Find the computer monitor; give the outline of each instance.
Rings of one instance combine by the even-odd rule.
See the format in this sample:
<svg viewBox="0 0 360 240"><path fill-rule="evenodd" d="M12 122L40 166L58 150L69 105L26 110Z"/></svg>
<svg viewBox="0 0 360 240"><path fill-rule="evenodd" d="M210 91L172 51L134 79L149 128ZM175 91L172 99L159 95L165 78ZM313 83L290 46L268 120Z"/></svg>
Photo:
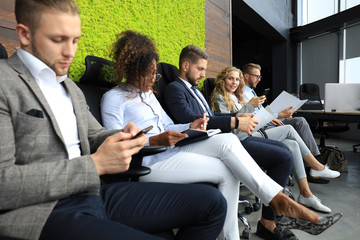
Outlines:
<svg viewBox="0 0 360 240"><path fill-rule="evenodd" d="M360 83L325 83L325 95L324 104L325 112L353 112L360 111Z"/></svg>

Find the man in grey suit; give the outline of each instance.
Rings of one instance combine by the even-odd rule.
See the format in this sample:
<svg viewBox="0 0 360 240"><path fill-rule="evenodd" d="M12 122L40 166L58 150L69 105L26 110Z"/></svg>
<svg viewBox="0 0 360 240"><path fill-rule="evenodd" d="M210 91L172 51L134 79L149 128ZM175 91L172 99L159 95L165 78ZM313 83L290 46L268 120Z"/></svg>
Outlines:
<svg viewBox="0 0 360 240"><path fill-rule="evenodd" d="M100 185L99 175L123 172L127 170L133 154L137 153L147 142L145 135L131 139L139 130L134 124L130 123L122 130L108 131L101 127L88 110L83 94L66 75L74 57L81 34L78 9L72 0L16 0L15 11L17 22L16 31L22 47L8 60L0 60L0 226L0 238L35 239L160 239L150 234L178 227L177 239L216 239L222 228L226 211L226 203L221 194L213 187L202 185L177 185L173 184L126 182Z"/></svg>

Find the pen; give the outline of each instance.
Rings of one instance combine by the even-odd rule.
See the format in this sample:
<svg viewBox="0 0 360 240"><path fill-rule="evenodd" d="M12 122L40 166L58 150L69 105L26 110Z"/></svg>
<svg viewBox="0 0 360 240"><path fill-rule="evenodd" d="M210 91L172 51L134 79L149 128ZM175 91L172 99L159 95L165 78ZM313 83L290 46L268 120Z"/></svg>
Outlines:
<svg viewBox="0 0 360 240"><path fill-rule="evenodd" d="M203 126L203 130L206 130L207 126L206 115L207 114L203 113L203 121L204 119Z"/></svg>

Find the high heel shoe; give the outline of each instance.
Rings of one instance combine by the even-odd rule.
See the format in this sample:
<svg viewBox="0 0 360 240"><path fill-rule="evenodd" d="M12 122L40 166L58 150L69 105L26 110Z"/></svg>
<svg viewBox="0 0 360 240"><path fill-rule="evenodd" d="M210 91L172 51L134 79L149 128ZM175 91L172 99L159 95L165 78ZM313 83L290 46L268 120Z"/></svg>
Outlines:
<svg viewBox="0 0 360 240"><path fill-rule="evenodd" d="M275 220L277 227L282 228L296 229L301 230L313 235L317 235L321 233L327 229L339 220L343 215L342 213L337 213L331 216L322 217L318 222L314 223L307 221L293 218L281 215L277 215L275 216Z"/></svg>

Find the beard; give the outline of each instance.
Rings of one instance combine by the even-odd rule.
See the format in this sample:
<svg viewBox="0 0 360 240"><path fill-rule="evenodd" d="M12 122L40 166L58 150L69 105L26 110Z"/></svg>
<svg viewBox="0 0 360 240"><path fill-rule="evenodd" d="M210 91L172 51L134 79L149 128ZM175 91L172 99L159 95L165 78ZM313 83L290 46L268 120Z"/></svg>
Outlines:
<svg viewBox="0 0 360 240"><path fill-rule="evenodd" d="M250 82L249 85L250 88L255 89L257 85L257 84L252 83L254 82Z"/></svg>
<svg viewBox="0 0 360 240"><path fill-rule="evenodd" d="M68 74L69 68L68 68L65 70L60 70L56 69L55 63L50 63L45 57L41 55L36 46L36 44L34 40L34 38L32 38L31 48L32 54L40 60L45 64L51 69L55 72L56 76L61 76L67 74Z"/></svg>
<svg viewBox="0 0 360 240"><path fill-rule="evenodd" d="M190 71L189 71L185 73L186 78L189 83L193 86L197 86L199 82L200 81L198 81L192 76L192 72Z"/></svg>

